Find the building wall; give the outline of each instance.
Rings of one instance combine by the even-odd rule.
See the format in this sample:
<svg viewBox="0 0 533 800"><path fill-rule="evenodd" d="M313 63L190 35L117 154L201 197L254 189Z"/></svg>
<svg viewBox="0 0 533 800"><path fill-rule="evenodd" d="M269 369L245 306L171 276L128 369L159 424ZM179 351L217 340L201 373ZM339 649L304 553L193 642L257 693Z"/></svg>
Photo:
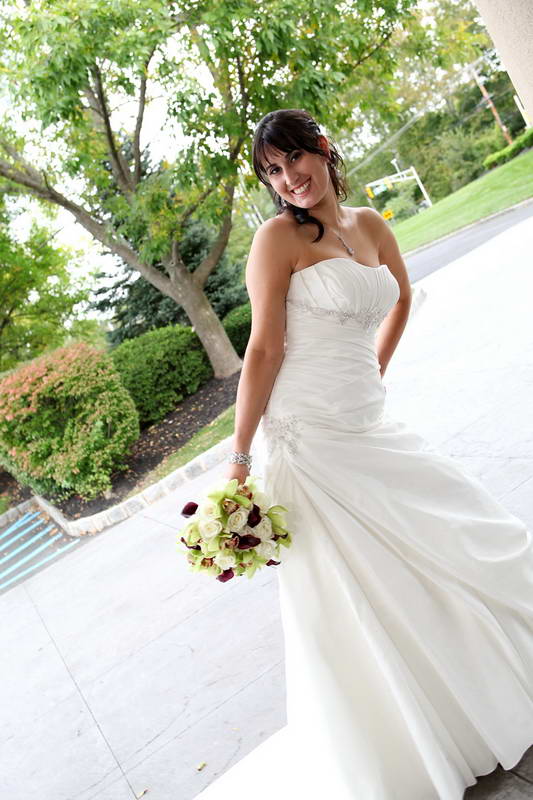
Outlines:
<svg viewBox="0 0 533 800"><path fill-rule="evenodd" d="M497 50L530 120L533 120L533 0L474 0Z"/></svg>

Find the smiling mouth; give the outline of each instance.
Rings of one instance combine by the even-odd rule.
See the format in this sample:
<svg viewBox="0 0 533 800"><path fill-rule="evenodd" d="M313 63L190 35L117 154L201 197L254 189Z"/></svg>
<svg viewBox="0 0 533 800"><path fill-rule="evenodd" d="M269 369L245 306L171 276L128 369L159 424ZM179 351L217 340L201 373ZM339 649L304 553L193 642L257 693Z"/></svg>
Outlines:
<svg viewBox="0 0 533 800"><path fill-rule="evenodd" d="M309 179L298 187L297 187L293 190L290 192L298 196L305 194L308 191L310 187L311 179Z"/></svg>

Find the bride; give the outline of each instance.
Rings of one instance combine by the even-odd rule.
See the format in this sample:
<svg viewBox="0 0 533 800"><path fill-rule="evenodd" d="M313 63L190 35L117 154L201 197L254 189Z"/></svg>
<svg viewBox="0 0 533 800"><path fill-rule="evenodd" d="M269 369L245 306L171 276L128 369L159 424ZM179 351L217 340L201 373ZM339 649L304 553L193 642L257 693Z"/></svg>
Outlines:
<svg viewBox="0 0 533 800"><path fill-rule="evenodd" d="M212 783L198 797L208 800L320 799L345 800L462 800L465 788L500 764L506 770L516 765L533 741L533 549L531 535L522 521L507 511L471 473L386 412L383 376L408 320L412 294L407 271L390 227L374 209L340 206L346 194L340 153L305 110L283 109L268 113L257 126L253 146L253 169L272 195L278 213L256 230L245 271L252 308L252 325L237 394L234 446L226 476L243 481L250 472L261 477L272 502L284 504L293 542L277 567L283 627L288 724ZM252 450L263 466L252 470Z"/></svg>

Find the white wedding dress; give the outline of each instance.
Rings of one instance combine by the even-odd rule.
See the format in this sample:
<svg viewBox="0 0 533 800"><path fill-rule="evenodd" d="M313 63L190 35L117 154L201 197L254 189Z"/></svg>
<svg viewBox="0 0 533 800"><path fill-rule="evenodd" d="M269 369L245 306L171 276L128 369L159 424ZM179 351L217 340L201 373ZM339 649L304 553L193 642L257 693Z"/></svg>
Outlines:
<svg viewBox="0 0 533 800"><path fill-rule="evenodd" d="M284 639L288 723L196 796L205 800L462 800L465 789L500 763L506 770L516 765L533 741L533 541L524 523L505 509L473 475L385 411L385 394L375 348L376 328L399 298L399 285L386 264L373 268L344 257L325 259L292 275L287 298L286 351L254 441L252 474L260 476L273 502L285 504L294 545L282 549L278 575Z"/></svg>

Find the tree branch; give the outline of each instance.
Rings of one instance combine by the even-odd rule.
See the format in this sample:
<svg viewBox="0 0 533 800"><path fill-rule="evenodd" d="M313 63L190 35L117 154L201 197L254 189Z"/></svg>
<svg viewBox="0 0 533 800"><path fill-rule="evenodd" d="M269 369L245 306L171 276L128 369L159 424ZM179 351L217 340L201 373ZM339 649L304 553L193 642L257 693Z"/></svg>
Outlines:
<svg viewBox="0 0 533 800"><path fill-rule="evenodd" d="M201 55L208 67L212 77L214 85L218 90L223 100L225 111L231 110L233 103L233 99L231 94L229 77L225 68L222 64L215 64L212 60L208 45L203 38L194 24L190 24L189 28L193 40L197 46ZM221 77L223 73L226 80L226 85L222 82Z"/></svg>
<svg viewBox="0 0 533 800"><path fill-rule="evenodd" d="M0 176L17 185L23 187L32 195L66 209L97 240L135 269L164 294L168 296L175 296L180 290L179 285L168 278L158 270L149 265L142 262L133 248L123 239L115 234L107 224L98 221L85 209L63 195L51 185L46 175L41 173L31 165L9 144L0 140L0 144L8 151L15 161L23 165L24 170L10 164L4 160L0 158Z"/></svg>
<svg viewBox="0 0 533 800"><path fill-rule="evenodd" d="M100 119L94 120L96 129L97 128L101 133L103 129L102 126L102 114L97 99L91 86L87 85L84 91L90 109L93 113L93 117L97 117Z"/></svg>
<svg viewBox="0 0 533 800"><path fill-rule="evenodd" d="M120 189L127 198L131 198L134 188L131 174L127 163L121 152L117 148L112 128L103 85L101 73L96 63L91 69L96 88L96 98L99 112L102 118L103 131L107 140L109 153L112 167L115 178Z"/></svg>
<svg viewBox="0 0 533 800"><path fill-rule="evenodd" d="M171 269L168 269L171 282L177 282L178 277L191 277L190 273L182 259L179 250L179 239L174 236L171 246L171 259L170 263ZM168 268L168 262L164 265Z"/></svg>
<svg viewBox="0 0 533 800"><path fill-rule="evenodd" d="M247 119L247 111L250 100L246 87L244 72L239 54L236 54L237 69L240 93L242 102L242 108L240 116L242 124L245 124Z"/></svg>
<svg viewBox="0 0 533 800"><path fill-rule="evenodd" d="M363 56L354 64L352 69L356 68L373 55L378 50L384 45L394 32L392 29L391 31L387 32L380 42L377 43L375 47L370 50L367 54Z"/></svg>
<svg viewBox="0 0 533 800"><path fill-rule="evenodd" d="M134 182L136 186L139 183L141 178L141 161L140 138L144 114L146 97L147 75L148 67L156 48L154 47L151 51L146 60L144 66L144 72L141 78L139 105L136 122L133 140L134 168Z"/></svg>
<svg viewBox="0 0 533 800"><path fill-rule="evenodd" d="M4 312L2 321L0 323L0 335L4 329L10 322L12 316L16 309L16 306L14 306L6 312Z"/></svg>
<svg viewBox="0 0 533 800"><path fill-rule="evenodd" d="M235 189L235 185L232 183L226 187L227 195L224 203L226 210L218 235L209 252L196 269L192 275L194 282L202 289L207 279L213 270L217 265L227 245L232 226L232 208Z"/></svg>
<svg viewBox="0 0 533 800"><path fill-rule="evenodd" d="M183 213L179 219L177 226L179 228L181 228L187 220L207 197L215 190L216 186L212 185L201 193L197 200L190 204L187 209Z"/></svg>
<svg viewBox="0 0 533 800"><path fill-rule="evenodd" d="M20 187L12 185L5 184L7 185L0 185L0 195L20 194L24 192Z"/></svg>

